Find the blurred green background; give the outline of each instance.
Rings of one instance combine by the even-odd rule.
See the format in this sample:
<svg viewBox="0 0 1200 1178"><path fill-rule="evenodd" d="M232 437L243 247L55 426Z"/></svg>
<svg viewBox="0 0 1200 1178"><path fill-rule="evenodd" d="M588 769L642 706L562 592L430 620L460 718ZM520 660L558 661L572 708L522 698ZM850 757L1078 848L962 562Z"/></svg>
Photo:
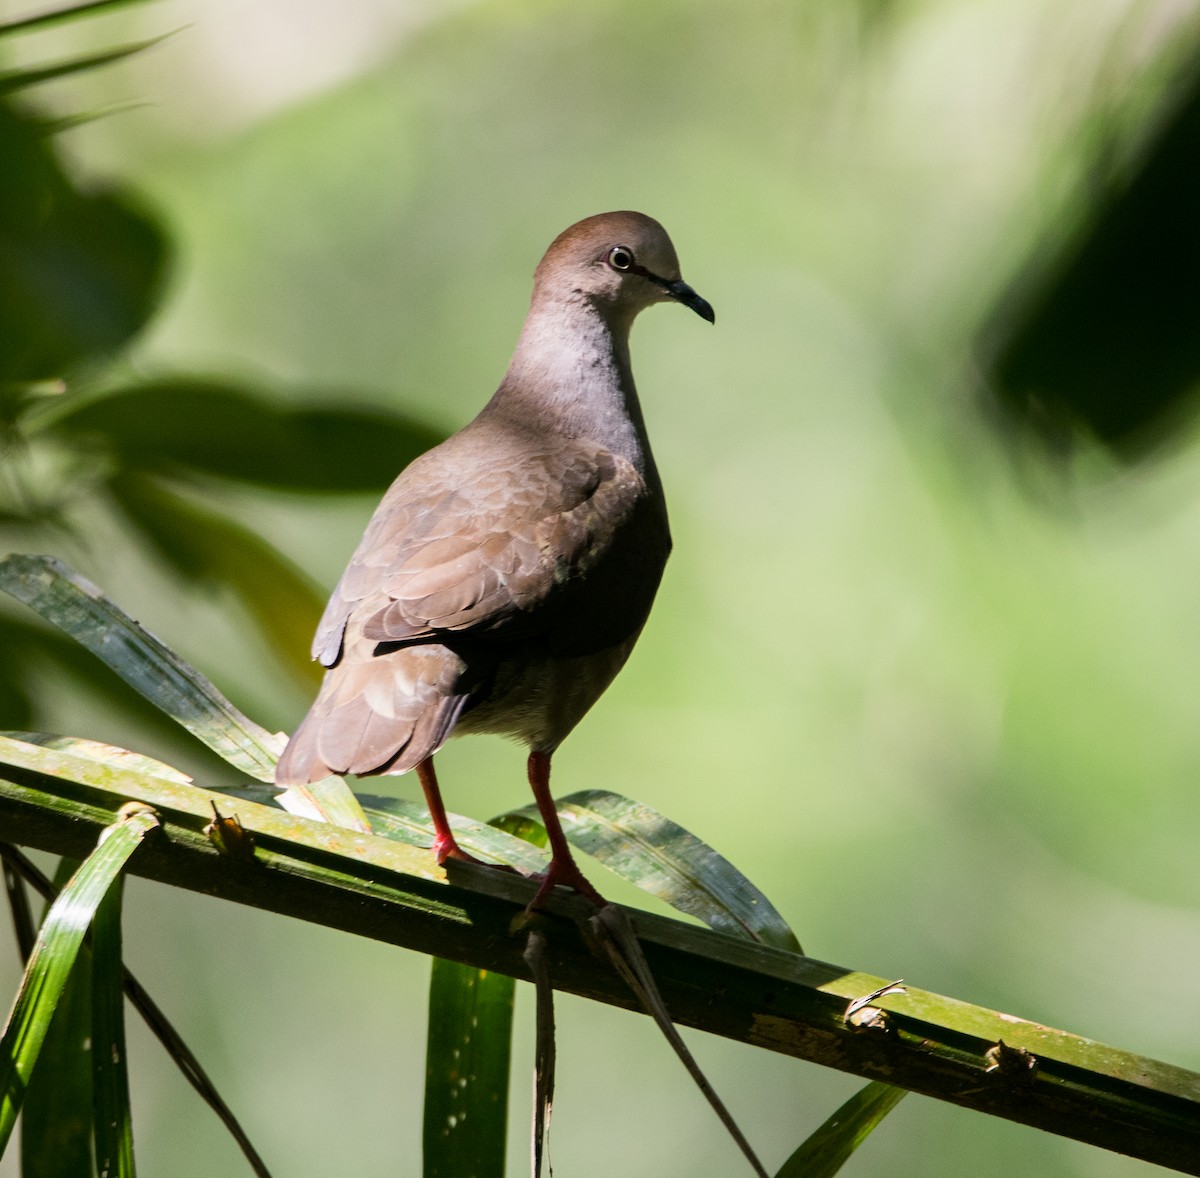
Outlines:
<svg viewBox="0 0 1200 1178"><path fill-rule="evenodd" d="M0 548L60 552L269 727L291 728L309 698L296 664L312 607L337 578L375 502L374 472L404 464L407 443L458 427L484 403L504 370L544 246L573 220L608 208L640 208L667 225L689 281L717 307L715 330L676 310L653 310L634 332L635 371L671 506L677 548L637 655L554 762L559 792L605 786L648 802L715 845L772 897L814 956L1000 1009L1200 1070L1200 1023L1189 1006L1200 965L1200 659L1200 457L1192 408L1197 320L1191 80L1199 28L1190 7L1165 0L816 0L686 3L681 0L345 0L341 4L168 0L5 43L10 69L179 29L151 52L26 95L43 114L135 106L60 134L55 149L84 193L111 187L162 237L150 325L102 364L91 353L43 412L68 424L8 452ZM125 917L129 963L185 1032L277 1174L363 1174L418 1174L426 959L135 880ZM739 1173L735 1151L647 1020L562 998L552 1158L562 1175ZM920 1098L909 1098L848 1166L853 1175L1136 1175L1152 1167ZM214 764L161 732L67 657L43 658L17 609L0 614L10 670L0 724L70 732L156 753L210 781ZM696 1034L688 1039L770 1167L858 1086L857 1080ZM234 1148L145 1036L132 1027L139 1157L147 1174L241 1173ZM450 808L481 818L526 802L521 749L481 738L447 748L439 769ZM208 445L206 464L92 453L84 400L131 387L148 437ZM252 478L255 449L290 436L277 418L316 407L353 415L369 460L308 428L290 474L277 454ZM521 996L510 1171L526 1166L532 1002ZM258 397L277 417L208 420L196 383ZM0 982L16 987L15 952L2 950Z"/></svg>

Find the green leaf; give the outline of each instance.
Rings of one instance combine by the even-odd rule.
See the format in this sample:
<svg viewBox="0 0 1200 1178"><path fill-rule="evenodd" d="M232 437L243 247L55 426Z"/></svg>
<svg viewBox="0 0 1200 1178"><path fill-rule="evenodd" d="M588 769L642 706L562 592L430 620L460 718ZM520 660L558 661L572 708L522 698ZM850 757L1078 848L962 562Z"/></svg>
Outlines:
<svg viewBox="0 0 1200 1178"><path fill-rule="evenodd" d="M70 783L125 800L140 801L158 810L185 813L196 830L213 819L213 806L226 802L230 796L99 760L75 751L65 752L0 736L0 782L24 782L21 788L74 798L75 790L62 788L59 783ZM359 864L369 862L377 866L426 879L445 879L445 873L433 863L432 857L409 846L401 846L389 840L366 837L346 838L342 831L330 829L327 821L306 821L281 809L283 794L275 793L276 804L269 807L247 800L236 808L238 818L249 829L250 818L255 824L251 833L296 846L332 850ZM20 771L18 778L4 771L5 767ZM221 812L227 817L228 805Z"/></svg>
<svg viewBox="0 0 1200 1178"><path fill-rule="evenodd" d="M124 713L144 731L162 742L177 742L186 736L175 722L106 666L98 661L88 649L61 632L43 625L30 614L28 622L0 613L0 650L5 655L0 661L0 725L15 729L28 729L36 726L37 708L35 700L25 693L27 686L60 672L80 691L100 695ZM194 754L199 767L210 773L221 773L226 766L211 750L198 748Z"/></svg>
<svg viewBox="0 0 1200 1178"><path fill-rule="evenodd" d="M454 814L449 814L450 825L463 849L478 857L510 866L527 875L544 871L548 863L548 856L521 837L515 837L496 827ZM401 798L359 793L358 798L371 822L373 833L417 846L430 846L433 835L428 809L424 804Z"/></svg>
<svg viewBox="0 0 1200 1178"><path fill-rule="evenodd" d="M326 493L377 492L390 485L397 473L415 457L443 439L443 434L422 422L392 412L344 404L345 393L306 396L306 403L296 407L264 392L215 382L181 378L133 386L75 406L67 402L46 419L46 428L78 445L109 450L126 469L172 473L192 471L281 490Z"/></svg>
<svg viewBox="0 0 1200 1178"><path fill-rule="evenodd" d="M158 44L171 34L162 36L59 62L43 67L0 72L0 98L5 98L18 91L32 86L100 68L140 53Z"/></svg>
<svg viewBox="0 0 1200 1178"><path fill-rule="evenodd" d="M434 958L431 974L423 1134L424 1178L458 1178L467 1174L479 1178L504 1178L509 1073L515 981L510 977L490 971Z"/></svg>
<svg viewBox="0 0 1200 1178"><path fill-rule="evenodd" d="M793 1153L778 1172L775 1178L829 1178L840 1170L850 1156L906 1093L905 1089L873 1081L863 1088L841 1107Z"/></svg>
<svg viewBox="0 0 1200 1178"><path fill-rule="evenodd" d="M94 920L92 963L92 1031L95 1111L94 1116L95 1154L99 1174L116 1178L134 1178L131 1107L128 1083L124 1015L124 974L121 943L122 879L118 876L101 901Z"/></svg>
<svg viewBox="0 0 1200 1178"><path fill-rule="evenodd" d="M123 983L126 996L192 1087L216 1113L242 1150L252 1171L260 1178L270 1178L269 1172L230 1109L217 1091L200 1063L162 1011L129 970L122 968ZM89 1054L83 1072L87 1098L81 1102L84 1160L73 1165L58 1163L59 1152L53 1140L31 1160L27 1150L23 1155L23 1178L72 1178L91 1173L92 1068ZM62 1018L64 995L41 1056L42 1068L35 1071L22 1112L22 1138L24 1147L30 1135L30 1114L40 1076L48 1075L51 1083L46 1086L57 1094L63 1083L56 1061L50 1054L52 1038ZM0 844L0 852L4 859L6 883L17 872L51 903L61 889L44 876L35 865L16 849ZM90 1006L75 1041L80 1044L92 1041ZM85 946L73 972L68 994L74 989L76 976L84 969ZM84 989L90 1000L91 986L89 979ZM28 943L31 951L35 933L31 930Z"/></svg>
<svg viewBox="0 0 1200 1178"><path fill-rule="evenodd" d="M83 947L50 1024L39 1058L39 1065L32 1074L21 1113L21 1178L76 1178L93 1172L92 1135L93 1106L91 989L92 967L91 952ZM55 879L60 890L79 867L78 861L65 858L59 861Z"/></svg>
<svg viewBox="0 0 1200 1178"><path fill-rule="evenodd" d="M9 730L0 732L0 736L88 758L112 767L129 769L183 784L191 784L193 779L185 773L154 758L105 743L88 739L25 731Z"/></svg>
<svg viewBox="0 0 1200 1178"><path fill-rule="evenodd" d="M424 1177L468 1175L502 1178L506 1139L509 1066L512 1039L514 982L507 976L434 958L431 977L424 1116ZM484 826L450 814L450 823L463 848L533 872L546 869L546 856L515 835L527 835L539 845L545 841L544 829L516 815L497 818L497 826ZM427 842L433 835L425 807L392 798L364 798L376 834L405 838L416 828ZM391 822L399 824L405 834L392 834Z"/></svg>
<svg viewBox="0 0 1200 1178"><path fill-rule="evenodd" d="M56 135L116 115L145 108L149 103L138 101L125 101L112 103L99 107L55 118L43 118L40 124L47 134Z"/></svg>
<svg viewBox="0 0 1200 1178"><path fill-rule="evenodd" d="M802 952L797 938L774 906L739 870L707 844L650 807L608 791L590 789L555 800L565 833L572 844L598 860L612 871L680 911L696 917L714 929L793 952ZM536 808L531 806L515 812L538 822Z"/></svg>
<svg viewBox="0 0 1200 1178"><path fill-rule="evenodd" d="M1166 85L1133 140L1114 151L1120 119L1096 118L1113 138L1087 171L1073 214L1051 221L1044 239L1032 241L1027 259L998 298L974 350L988 379L985 386L1019 422L1058 452L1074 438L1101 441L1127 460L1141 459L1162 443L1186 438L1195 413L1194 391L1200 374L1200 345L1194 325L1200 310L1200 228L1193 213L1200 198L1200 171L1196 167L1196 145L1200 130L1200 89L1193 61Z"/></svg>
<svg viewBox="0 0 1200 1178"><path fill-rule="evenodd" d="M270 734L239 711L211 683L105 597L97 587L54 558L17 554L0 561L0 587L85 646L138 692L241 771L258 780L272 782L274 764L286 740L282 734Z"/></svg>
<svg viewBox="0 0 1200 1178"><path fill-rule="evenodd" d="M5 742L14 741L69 754L68 766L84 763L94 767L102 767L113 788L130 787L130 778L120 781L120 773L125 770L142 780L152 779L169 784L192 785L192 778L173 767L149 757L114 746L91 740L20 731L0 732L0 764L11 763L4 759L12 747ZM356 830L371 832L371 827L356 798L342 779L332 777L309 786L282 790L266 784L222 789L221 793L244 798L301 816ZM59 762L52 768L46 765L46 771L57 776L71 777L70 768L60 772ZM411 843L414 839L399 839Z"/></svg>
<svg viewBox="0 0 1200 1178"><path fill-rule="evenodd" d="M305 785L293 785L276 794L276 803L290 813L349 829L370 833L371 825L354 793L342 777L330 776L319 781Z"/></svg>
<svg viewBox="0 0 1200 1178"><path fill-rule="evenodd" d="M0 24L0 38L37 29L45 28L102 13L113 9L147 2L147 0L91 0L87 2Z"/></svg>
<svg viewBox="0 0 1200 1178"><path fill-rule="evenodd" d="M50 1023L97 907L146 833L158 824L152 811L141 808L106 829L96 850L91 854L53 904L41 928L17 996L0 1041L0 1154L7 1144Z"/></svg>
<svg viewBox="0 0 1200 1178"><path fill-rule="evenodd" d="M109 480L109 490L122 512L165 561L190 580L206 581L232 590L272 648L295 678L314 687L320 682L324 669L311 658L308 649L324 608L324 599L304 573L260 536L235 521L174 493L159 481L142 475L123 473Z"/></svg>

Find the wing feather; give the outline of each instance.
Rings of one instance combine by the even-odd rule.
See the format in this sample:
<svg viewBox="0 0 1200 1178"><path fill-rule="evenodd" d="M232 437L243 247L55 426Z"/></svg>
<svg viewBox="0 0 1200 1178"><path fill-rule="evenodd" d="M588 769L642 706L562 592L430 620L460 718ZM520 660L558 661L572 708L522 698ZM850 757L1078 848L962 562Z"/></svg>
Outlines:
<svg viewBox="0 0 1200 1178"><path fill-rule="evenodd" d="M314 656L328 667L339 661L347 620L362 617L362 636L376 642L413 642L439 634L528 625L530 613L567 581L583 574L603 554L648 488L630 462L586 443L564 446L561 439L530 449L527 436L511 454L491 436L488 462L469 452L459 465L455 454L472 440L466 432L456 449L445 445L419 459L402 473L382 501L329 604L314 642ZM473 471L468 481L462 481L462 468Z"/></svg>

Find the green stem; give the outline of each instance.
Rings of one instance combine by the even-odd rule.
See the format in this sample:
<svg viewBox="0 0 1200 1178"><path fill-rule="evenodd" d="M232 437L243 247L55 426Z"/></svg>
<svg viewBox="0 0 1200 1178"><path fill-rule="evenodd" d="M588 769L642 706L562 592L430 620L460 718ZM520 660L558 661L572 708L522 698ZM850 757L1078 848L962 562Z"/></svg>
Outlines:
<svg viewBox="0 0 1200 1178"><path fill-rule="evenodd" d="M1200 1176L1200 1075L1067 1033L911 987L881 996L849 1018L848 1008L853 1001L887 986L883 979L638 911L630 914L667 1008L675 1022L905 1088ZM527 980L522 938L510 935L508 927L534 893L532 882L471 864L449 864L449 878L429 861L415 872L406 847L375 836L342 831L253 803L138 774L123 773L121 782L82 783L39 772L9 752L0 771L0 839L81 857L128 798L155 806L164 836L147 842L129 868L140 875ZM552 899L548 911L569 919L548 922L559 989L632 1010L638 1002L614 971L591 954L576 925L592 911L578 899ZM218 854L203 832L214 799L236 814L256 843L251 863Z"/></svg>

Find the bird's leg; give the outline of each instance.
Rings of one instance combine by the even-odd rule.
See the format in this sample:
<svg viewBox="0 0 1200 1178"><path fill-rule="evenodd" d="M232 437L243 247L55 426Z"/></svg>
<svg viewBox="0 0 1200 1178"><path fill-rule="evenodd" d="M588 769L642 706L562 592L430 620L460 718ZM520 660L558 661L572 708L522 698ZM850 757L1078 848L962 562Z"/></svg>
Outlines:
<svg viewBox="0 0 1200 1178"><path fill-rule="evenodd" d="M532 750L527 761L528 780L548 835L551 851L551 862L541 878L541 884L529 908L536 909L551 895L556 884L570 887L600 908L608 903L585 877L575 861L562 829L550 790L550 754Z"/></svg>
<svg viewBox="0 0 1200 1178"><path fill-rule="evenodd" d="M431 755L417 764L416 770L427 804L434 829L434 839L432 847L437 863L441 865L448 858L470 862L481 862L461 849L452 833L441 796Z"/></svg>

